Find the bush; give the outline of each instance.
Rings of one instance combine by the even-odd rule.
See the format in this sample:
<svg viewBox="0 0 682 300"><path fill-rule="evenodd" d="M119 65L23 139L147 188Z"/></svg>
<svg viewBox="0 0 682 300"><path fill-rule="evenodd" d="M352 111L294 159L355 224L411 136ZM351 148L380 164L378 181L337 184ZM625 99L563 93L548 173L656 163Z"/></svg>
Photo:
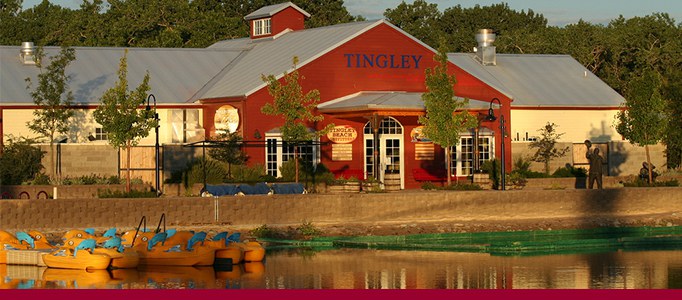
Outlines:
<svg viewBox="0 0 682 300"><path fill-rule="evenodd" d="M98 197L101 198L153 198L157 197L156 192L154 191L144 191L132 190L129 192L113 190L106 189L106 190L98 192Z"/></svg>
<svg viewBox="0 0 682 300"><path fill-rule="evenodd" d="M423 182L421 186L421 189L426 190L436 190L440 188L432 182L430 181L425 181L427 182Z"/></svg>
<svg viewBox="0 0 682 300"><path fill-rule="evenodd" d="M183 172L182 181L188 189L197 183L204 183L204 176L207 184L216 184L223 183L226 177L226 171L224 165L220 162L210 159L200 158L189 163L187 169Z"/></svg>
<svg viewBox="0 0 682 300"><path fill-rule="evenodd" d="M560 168L557 169L552 175L552 177L562 178L573 177L587 177L587 170L583 168L574 168L573 166L567 165L567 166Z"/></svg>
<svg viewBox="0 0 682 300"><path fill-rule="evenodd" d="M243 183L251 183L267 181L275 181L275 178L266 174L264 166L261 164L256 164L252 166L240 165L234 166L233 173L233 181Z"/></svg>
<svg viewBox="0 0 682 300"><path fill-rule="evenodd" d="M62 178L62 185L100 185L119 184L123 183L120 177L114 175L107 177L100 175L92 174L90 175L85 175L77 177L66 177ZM142 180L139 178L134 178L130 180L132 184L142 184Z"/></svg>
<svg viewBox="0 0 682 300"><path fill-rule="evenodd" d="M477 184L467 183L461 183L457 182L443 188L446 190L482 190L482 187Z"/></svg>
<svg viewBox="0 0 682 300"><path fill-rule="evenodd" d="M636 178L634 179L629 181L623 182L624 187L675 187L679 186L679 183L677 179L673 179L665 181L654 181L653 184L649 184L646 180L638 179L640 178Z"/></svg>
<svg viewBox="0 0 682 300"><path fill-rule="evenodd" d="M45 154L40 148L31 145L36 141L23 137L16 138L12 135L8 135L8 140L0 157L0 184L5 185L19 185L33 180L40 173L43 168L41 161Z"/></svg>

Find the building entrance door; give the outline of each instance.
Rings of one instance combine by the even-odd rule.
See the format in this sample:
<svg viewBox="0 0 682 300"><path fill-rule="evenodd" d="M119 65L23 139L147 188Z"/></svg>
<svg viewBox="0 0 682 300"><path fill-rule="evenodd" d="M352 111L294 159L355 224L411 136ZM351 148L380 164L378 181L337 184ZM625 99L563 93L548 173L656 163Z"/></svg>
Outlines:
<svg viewBox="0 0 682 300"><path fill-rule="evenodd" d="M373 174L374 166L374 143L373 136L369 122L365 127L364 133L365 147L365 173L375 178L382 182L385 190L399 190L404 188L404 163L403 130L402 126L398 121L391 117L386 117L381 122L378 142L379 174Z"/></svg>

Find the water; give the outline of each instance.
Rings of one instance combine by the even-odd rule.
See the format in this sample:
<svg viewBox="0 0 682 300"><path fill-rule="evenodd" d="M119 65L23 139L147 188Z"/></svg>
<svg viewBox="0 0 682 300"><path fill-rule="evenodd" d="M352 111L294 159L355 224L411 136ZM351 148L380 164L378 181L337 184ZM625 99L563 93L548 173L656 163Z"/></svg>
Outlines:
<svg viewBox="0 0 682 300"><path fill-rule="evenodd" d="M425 251L403 251L356 249L338 249L318 251L299 249L269 250L265 262L240 264L227 270L210 267L141 267L133 270L96 271L64 270L30 266L0 265L0 289L243 289L677 289L682 288L682 251L653 251L533 256L491 256L487 254Z"/></svg>

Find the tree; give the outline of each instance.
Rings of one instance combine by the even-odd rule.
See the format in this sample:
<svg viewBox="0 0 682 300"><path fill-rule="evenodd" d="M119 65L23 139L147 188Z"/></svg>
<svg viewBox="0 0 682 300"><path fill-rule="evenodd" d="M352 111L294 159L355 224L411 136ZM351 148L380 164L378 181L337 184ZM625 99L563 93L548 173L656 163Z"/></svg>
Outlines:
<svg viewBox="0 0 682 300"><path fill-rule="evenodd" d="M426 109L426 114L418 119L419 123L424 125L423 133L435 143L444 148L447 172L447 184L451 185L451 147L456 146L460 140L460 132L477 126L477 119L465 110L457 112L468 105L469 99L459 100L455 98L454 86L456 79L454 74L448 74L448 63L445 45L445 41L441 41L441 45L437 53L434 58L437 64L433 69L426 69L426 76L425 83L428 91L421 96Z"/></svg>
<svg viewBox="0 0 682 300"><path fill-rule="evenodd" d="M395 25L427 44L434 46L439 42L437 37L441 35L439 31L439 23L441 18L441 14L437 7L437 4L430 4L423 0L417 0L412 4L407 4L403 1L394 9L386 9L384 15L388 21Z"/></svg>
<svg viewBox="0 0 682 300"><path fill-rule="evenodd" d="M616 129L625 139L629 140L632 144L645 147L647 165L652 166L649 151L649 145L655 145L662 139L665 134L666 126L666 121L664 113L666 105L665 101L660 93L661 83L660 75L651 70L647 70L639 77L634 77L629 84L626 91L626 101L621 111L618 111ZM653 182L651 170L654 168L649 168L649 183Z"/></svg>
<svg viewBox="0 0 682 300"><path fill-rule="evenodd" d="M543 163L545 174L550 175L550 162L555 158L563 157L569 150L569 146L563 149L557 149L556 144L560 138L565 133L558 133L556 129L557 125L554 123L547 122L545 126L538 130L541 136L540 138L530 143L528 147L532 149L537 149L535 153L531 158L532 161Z"/></svg>
<svg viewBox="0 0 682 300"><path fill-rule="evenodd" d="M33 111L34 119L26 123L29 129L42 137L47 138L49 142L51 152L50 159L50 171L55 172L54 152L54 142L56 134L66 134L69 130L68 123L70 118L74 115L74 111L68 107L73 103L74 96L68 86L70 76L66 74L66 69L71 62L75 59L75 49L67 47L62 47L59 54L50 58L50 62L45 71L43 70L42 63L44 59L44 52L42 48L38 48L36 52L36 64L40 71L36 88L30 93L36 105L40 108ZM32 86L32 82L31 78L26 78L29 90Z"/></svg>
<svg viewBox="0 0 682 300"><path fill-rule="evenodd" d="M128 91L127 70L127 48L123 56L120 61L118 73L118 80L114 86L105 92L100 100L100 104L93 113L96 121L102 125L104 131L108 132L109 144L116 148L125 147L127 153L126 170L127 168L126 181L126 190L130 193L130 171L131 147L137 145L140 139L146 137L151 129L157 127L157 121L150 117L148 112L144 110L138 109L144 102L150 89L149 83L150 77L148 72L144 77L142 83L133 91Z"/></svg>
<svg viewBox="0 0 682 300"><path fill-rule="evenodd" d="M285 72L281 82L274 75L262 76L262 80L267 83L269 92L273 99L273 103L266 103L261 109L262 114L279 116L283 118L284 124L280 127L283 141L293 144L294 148L294 156L296 167L296 183L299 179L299 159L298 150L299 144L314 140L327 133L335 124L329 124L321 130L311 131L307 130L310 123L320 122L325 118L321 115L315 115L314 112L320 99L319 91L315 89L311 90L304 94L300 82L304 77L299 75L297 67L298 57L293 57L293 69L291 73Z"/></svg>
<svg viewBox="0 0 682 300"><path fill-rule="evenodd" d="M227 172L227 176L231 178L232 177L231 168L232 165L242 165L247 159L247 157L241 149L240 144L243 138L237 132L233 133L221 133L212 140L219 141L216 147L209 150L209 154L213 159L227 163L228 167Z"/></svg>

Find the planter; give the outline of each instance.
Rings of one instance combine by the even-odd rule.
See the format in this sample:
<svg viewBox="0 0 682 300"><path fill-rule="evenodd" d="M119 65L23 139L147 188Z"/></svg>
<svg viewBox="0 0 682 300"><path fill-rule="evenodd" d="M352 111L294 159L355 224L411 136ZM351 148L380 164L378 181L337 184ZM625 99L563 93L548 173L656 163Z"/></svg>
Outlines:
<svg viewBox="0 0 682 300"><path fill-rule="evenodd" d="M397 191L401 190L401 174L399 173L386 173L384 176L384 190L389 191Z"/></svg>
<svg viewBox="0 0 682 300"><path fill-rule="evenodd" d="M327 185L327 192L330 193L358 193L361 191L361 187L360 182L354 181L353 182L349 182L337 184L333 184Z"/></svg>

